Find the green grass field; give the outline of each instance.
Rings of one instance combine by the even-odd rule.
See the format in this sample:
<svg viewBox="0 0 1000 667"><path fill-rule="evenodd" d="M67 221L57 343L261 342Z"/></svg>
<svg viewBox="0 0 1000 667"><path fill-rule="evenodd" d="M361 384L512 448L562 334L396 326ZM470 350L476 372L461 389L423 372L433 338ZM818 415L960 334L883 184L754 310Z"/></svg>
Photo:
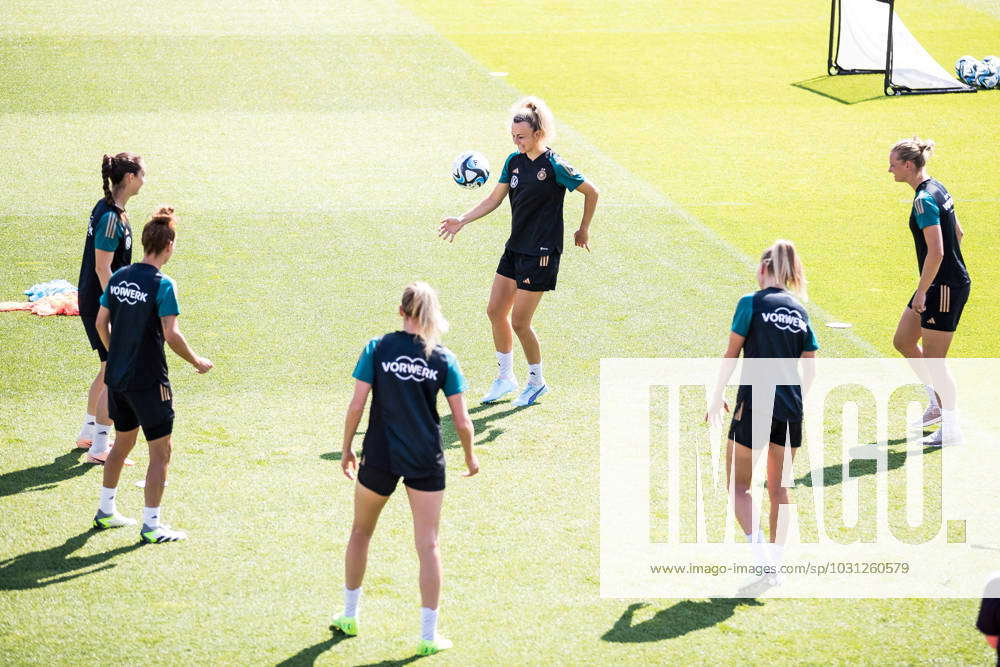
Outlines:
<svg viewBox="0 0 1000 667"><path fill-rule="evenodd" d="M476 399L492 379L494 364L485 307L489 283L510 224L505 207L444 245L434 234L439 218L466 210L479 197L449 183L450 160L468 147L486 152L497 170L510 149L506 112L520 94L546 97L561 125L555 148L602 189L589 253L567 248L556 293L546 296L536 319L553 391L538 407L516 411L506 403L473 410L482 474L460 480L461 451L446 419L450 476L441 533L446 576L441 627L457 647L431 661L456 664L808 662L945 662L989 664L994 658L974 628L973 600L600 600L598 586L598 370L601 357L701 357L721 354L736 299L754 288L751 260L777 236L794 239L805 259L822 354L840 357L890 355L892 331L917 277L906 221L911 193L885 173L889 145L916 132L939 142L930 170L955 194L974 288L952 351L955 356L995 357L999 241L992 229L1000 190L990 169L1000 93L882 99L879 78L816 79L825 69L828 6L822 2L602 3L593 0L491 3L361 1L280 3L195 2L129 6L0 1L0 300L14 300L35 281L77 277L87 214L100 194L101 154L129 149L145 156L149 182L129 206L136 230L158 203L172 203L181 217L177 252L165 271L178 281L182 330L217 369L202 378L174 356L175 454L164 504L167 521L191 533L187 544L138 549L133 532L88 533L101 477L72 447L95 365L78 319L0 313L0 663L402 664L411 660L419 624L416 566L407 504L394 497L373 543L363 605L363 637L337 643L326 628L341 604L342 559L351 519L351 486L339 473L340 434L355 360L367 338L397 327L396 304L403 284L421 277L439 288L452 331L445 342L460 358ZM1000 51L1000 6L988 1L911 0L898 8L910 29L945 67L961 55ZM136 516L146 456L140 443L122 479L119 507ZM568 196L567 228L578 221L583 197ZM855 323L846 333L819 325L830 319Z"/></svg>

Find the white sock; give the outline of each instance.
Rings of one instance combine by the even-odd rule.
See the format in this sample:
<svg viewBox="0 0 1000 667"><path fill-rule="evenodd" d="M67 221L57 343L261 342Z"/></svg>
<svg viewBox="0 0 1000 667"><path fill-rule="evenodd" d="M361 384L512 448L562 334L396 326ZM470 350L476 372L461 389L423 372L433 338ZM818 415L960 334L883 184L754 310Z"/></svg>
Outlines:
<svg viewBox="0 0 1000 667"><path fill-rule="evenodd" d="M529 376L528 383L529 385L538 386L544 384L544 379L542 375L542 363L536 364L529 364Z"/></svg>
<svg viewBox="0 0 1000 667"><path fill-rule="evenodd" d="M102 487L100 493L99 510L105 514L116 514L116 506L115 499L117 488L112 488Z"/></svg>
<svg viewBox="0 0 1000 667"><path fill-rule="evenodd" d="M436 636L436 632L438 616L438 610L424 607L421 607L421 638L425 640L434 640Z"/></svg>
<svg viewBox="0 0 1000 667"><path fill-rule="evenodd" d="M777 567L781 565L783 558L784 545L780 543L769 543L770 557L771 563Z"/></svg>
<svg viewBox="0 0 1000 667"><path fill-rule="evenodd" d="M751 544L751 549L756 565L762 566L766 566L770 565L770 559L768 555L768 544L760 532L746 534L747 542Z"/></svg>
<svg viewBox="0 0 1000 667"><path fill-rule="evenodd" d="M105 453L109 449L107 440L111 429L111 425L106 425L95 422L93 434L93 441L88 453L93 456Z"/></svg>
<svg viewBox="0 0 1000 667"><path fill-rule="evenodd" d="M93 433L96 420L96 415L86 414L85 419L80 432L78 436L78 440L93 440Z"/></svg>
<svg viewBox="0 0 1000 667"><path fill-rule="evenodd" d="M143 525L153 529L160 526L160 507L143 507Z"/></svg>
<svg viewBox="0 0 1000 667"><path fill-rule="evenodd" d="M496 354L499 368L498 377L514 381L513 362L513 351L505 353L497 351Z"/></svg>
<svg viewBox="0 0 1000 667"><path fill-rule="evenodd" d="M957 408L952 410L942 409L942 421L941 425L942 433L942 437L961 437L961 431L959 421L958 411Z"/></svg>
<svg viewBox="0 0 1000 667"><path fill-rule="evenodd" d="M940 407L935 391L931 385L925 385L925 389L927 392L929 399L929 407L934 408L938 408Z"/></svg>
<svg viewBox="0 0 1000 667"><path fill-rule="evenodd" d="M357 618L359 611L359 603L362 590L360 586L354 590L350 589L344 586L345 604L344 616L348 617Z"/></svg>

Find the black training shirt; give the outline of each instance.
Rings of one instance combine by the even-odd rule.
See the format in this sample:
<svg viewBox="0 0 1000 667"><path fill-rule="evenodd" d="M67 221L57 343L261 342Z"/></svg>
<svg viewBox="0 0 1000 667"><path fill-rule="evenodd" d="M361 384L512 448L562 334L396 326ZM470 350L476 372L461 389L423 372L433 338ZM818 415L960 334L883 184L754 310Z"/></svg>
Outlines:
<svg viewBox="0 0 1000 667"><path fill-rule="evenodd" d="M534 160L529 159L525 153L513 152L506 160L498 182L509 184L509 198L511 207L512 225L511 234L505 246L511 251L529 255L542 256L561 253L563 246L563 203L566 190L574 191L586 179L549 148Z"/></svg>
<svg viewBox="0 0 1000 667"><path fill-rule="evenodd" d="M78 282L78 303L81 317L95 318L97 314L102 290L96 270L95 248L114 253L111 264L111 273L131 263L132 247L132 234L127 215L124 210L102 198L94 207L90 217Z"/></svg>

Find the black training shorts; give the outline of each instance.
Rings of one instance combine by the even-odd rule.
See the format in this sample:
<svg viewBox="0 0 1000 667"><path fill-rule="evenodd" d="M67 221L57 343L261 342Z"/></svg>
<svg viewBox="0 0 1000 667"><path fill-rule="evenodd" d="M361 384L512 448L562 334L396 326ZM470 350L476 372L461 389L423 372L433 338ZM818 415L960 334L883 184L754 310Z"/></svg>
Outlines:
<svg viewBox="0 0 1000 667"><path fill-rule="evenodd" d="M496 274L515 280L518 289L541 292L555 290L556 286L560 257L559 253L541 256L529 255L505 249L497 267Z"/></svg>
<svg viewBox="0 0 1000 667"><path fill-rule="evenodd" d="M169 384L165 384L146 389L121 392L108 389L108 405L109 415L114 423L116 431L121 432L131 431L141 426L146 440L150 441L171 435L174 418L172 404L172 392Z"/></svg>
<svg viewBox="0 0 1000 667"><path fill-rule="evenodd" d="M107 350L99 336L96 327L96 318L86 317L80 317L92 348L97 351L101 362L106 362L108 355Z"/></svg>
<svg viewBox="0 0 1000 667"><path fill-rule="evenodd" d="M769 442L782 446L800 447L802 440L802 422L786 421L772 418L769 435ZM748 447L752 447L752 411L738 407L734 415L728 437L738 444Z"/></svg>
<svg viewBox="0 0 1000 667"><path fill-rule="evenodd" d="M384 470L367 465L363 461L358 471L358 482L375 493L384 496L390 496L395 490L400 479L400 476ZM417 478L411 477L402 478L404 485L415 490L431 492L445 490L445 472L443 468L432 475Z"/></svg>
<svg viewBox="0 0 1000 667"><path fill-rule="evenodd" d="M925 329L949 332L956 331L962 312L970 294L971 284L961 285L932 284L927 292L924 312L920 313L921 327ZM912 295L907 307L912 308Z"/></svg>

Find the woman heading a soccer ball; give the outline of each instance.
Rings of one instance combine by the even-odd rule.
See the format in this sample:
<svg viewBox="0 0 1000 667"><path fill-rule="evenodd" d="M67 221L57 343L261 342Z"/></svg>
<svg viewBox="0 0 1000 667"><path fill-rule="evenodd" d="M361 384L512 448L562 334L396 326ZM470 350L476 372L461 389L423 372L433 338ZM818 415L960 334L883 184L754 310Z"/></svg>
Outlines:
<svg viewBox="0 0 1000 667"><path fill-rule="evenodd" d="M517 335L529 365L529 378L526 387L512 403L516 406L531 405L548 390L542 371L540 342L532 326L533 316L544 292L555 289L563 243L563 204L566 191L579 191L585 198L580 228L574 233L575 246L589 250L589 229L599 196L597 188L569 165L548 146L554 137L554 117L543 101L535 97L526 97L514 105L511 116L511 137L517 149L507 157L497 185L485 199L461 216L442 219L438 234L451 242L465 225L494 211L507 196L510 200L512 221L511 230L493 280L487 311L491 324L499 370L498 375L482 402L495 402L518 387L513 368L513 336Z"/></svg>

